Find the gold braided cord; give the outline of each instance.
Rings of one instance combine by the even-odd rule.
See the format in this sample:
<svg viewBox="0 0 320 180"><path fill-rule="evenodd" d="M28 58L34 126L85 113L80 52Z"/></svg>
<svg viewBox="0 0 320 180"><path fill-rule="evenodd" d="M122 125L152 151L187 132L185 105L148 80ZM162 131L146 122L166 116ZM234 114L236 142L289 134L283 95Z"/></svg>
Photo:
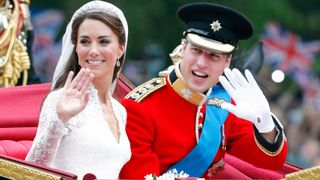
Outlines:
<svg viewBox="0 0 320 180"><path fill-rule="evenodd" d="M10 59L9 60L3 67L3 73L1 77L0 75L0 84L4 87L12 87L16 85L20 77L21 73L23 73L23 79L22 84L25 85L27 84L28 73L27 72L31 65L30 60L25 47L21 41L17 39L14 45L14 49L12 50Z"/></svg>
<svg viewBox="0 0 320 180"><path fill-rule="evenodd" d="M6 51L5 54L5 60L0 65L0 67L2 67L7 63L10 58L11 54L8 52L11 52L14 42L16 38L14 32L13 34L12 29L14 29L14 26L13 28L11 22L8 28L3 35L0 40L0 44L1 48L2 51Z"/></svg>
<svg viewBox="0 0 320 180"><path fill-rule="evenodd" d="M19 16L20 14L18 0L13 0L14 3L14 7L11 14L8 28L4 30L4 31L0 38L1 53L0 55L4 56L5 58L3 62L0 62L0 87L12 87L17 84L21 74L23 74L22 85L26 85L28 77L28 70L30 67L30 60L25 45L17 37L20 22Z"/></svg>

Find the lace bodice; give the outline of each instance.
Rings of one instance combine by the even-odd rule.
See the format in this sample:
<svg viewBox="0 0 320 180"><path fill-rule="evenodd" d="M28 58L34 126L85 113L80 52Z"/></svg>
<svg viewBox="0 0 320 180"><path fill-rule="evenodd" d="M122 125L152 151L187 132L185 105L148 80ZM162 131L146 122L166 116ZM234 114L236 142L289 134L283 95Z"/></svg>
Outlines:
<svg viewBox="0 0 320 180"><path fill-rule="evenodd" d="M78 175L80 178L87 173L95 174L97 178L117 179L122 166L131 158L130 145L125 131L126 115L126 111L122 105L110 96L112 103L114 113L119 123L120 136L119 143L114 136L109 127L107 122L103 117L101 106L98 97L96 89L92 86L89 89L90 95L90 99L84 110L65 124L59 119L55 111L58 99L62 91L59 90L51 92L45 100L42 107L40 115L38 130L32 146L26 158L26 160L62 170Z"/></svg>

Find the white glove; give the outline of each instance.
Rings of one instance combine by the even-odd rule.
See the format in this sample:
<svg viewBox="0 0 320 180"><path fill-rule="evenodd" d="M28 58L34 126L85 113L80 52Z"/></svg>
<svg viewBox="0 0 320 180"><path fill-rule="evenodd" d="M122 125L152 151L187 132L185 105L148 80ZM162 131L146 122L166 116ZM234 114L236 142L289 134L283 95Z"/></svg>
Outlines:
<svg viewBox="0 0 320 180"><path fill-rule="evenodd" d="M245 70L245 74L246 78L242 75L238 69L233 69L232 72L229 68L225 68L224 72L228 80L223 76L219 76L219 81L235 102L236 106L230 103L224 102L220 107L232 113L238 117L252 122L260 133L266 133L271 131L276 127L272 119L270 108L267 100L249 70Z"/></svg>

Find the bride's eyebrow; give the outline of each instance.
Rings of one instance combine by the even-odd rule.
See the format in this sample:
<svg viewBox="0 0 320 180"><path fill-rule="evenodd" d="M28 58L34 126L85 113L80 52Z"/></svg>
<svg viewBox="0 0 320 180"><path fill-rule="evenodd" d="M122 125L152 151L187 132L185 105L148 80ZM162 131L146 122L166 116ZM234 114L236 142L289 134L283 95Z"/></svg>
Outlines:
<svg viewBox="0 0 320 180"><path fill-rule="evenodd" d="M97 37L99 38L97 39L101 39L110 38L112 37L108 35L102 35ZM79 38L86 39L90 39L90 36L86 35L82 35L80 36L79 37Z"/></svg>
<svg viewBox="0 0 320 180"><path fill-rule="evenodd" d="M98 40L99 39L111 38L111 36L107 35L101 35L103 36L98 36Z"/></svg>

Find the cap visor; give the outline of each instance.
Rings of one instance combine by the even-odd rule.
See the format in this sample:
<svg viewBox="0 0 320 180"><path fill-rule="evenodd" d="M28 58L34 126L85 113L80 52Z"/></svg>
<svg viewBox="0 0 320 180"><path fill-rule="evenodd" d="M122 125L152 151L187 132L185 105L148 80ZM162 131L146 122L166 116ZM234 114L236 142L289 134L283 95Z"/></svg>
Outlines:
<svg viewBox="0 0 320 180"><path fill-rule="evenodd" d="M231 53L235 50L235 46L229 44L225 44L221 42L201 36L192 33L188 33L186 38L188 42L198 47L206 49L206 50L218 53L227 54Z"/></svg>

